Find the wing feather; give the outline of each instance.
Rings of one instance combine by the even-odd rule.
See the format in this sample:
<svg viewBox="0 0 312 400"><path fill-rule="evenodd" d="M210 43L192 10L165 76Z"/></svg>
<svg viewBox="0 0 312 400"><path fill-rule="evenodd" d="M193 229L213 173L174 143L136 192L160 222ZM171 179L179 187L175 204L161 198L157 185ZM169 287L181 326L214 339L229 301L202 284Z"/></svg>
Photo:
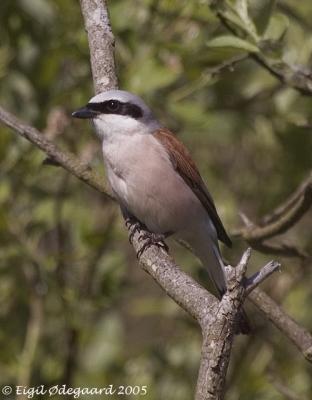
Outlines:
<svg viewBox="0 0 312 400"><path fill-rule="evenodd" d="M232 243L226 232L224 227L218 214L213 200L195 164L186 148L168 129L162 128L154 132L154 135L159 142L166 148L173 166L200 201L206 210L214 225L217 231L218 239L231 248Z"/></svg>

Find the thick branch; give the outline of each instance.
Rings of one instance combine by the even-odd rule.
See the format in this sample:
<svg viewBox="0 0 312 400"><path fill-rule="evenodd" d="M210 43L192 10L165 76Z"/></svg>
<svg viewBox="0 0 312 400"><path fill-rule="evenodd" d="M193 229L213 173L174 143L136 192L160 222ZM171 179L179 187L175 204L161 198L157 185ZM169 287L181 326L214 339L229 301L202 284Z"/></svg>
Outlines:
<svg viewBox="0 0 312 400"><path fill-rule="evenodd" d="M85 28L87 32L90 52L91 64L95 92L98 93L107 90L117 88L118 84L114 59L114 49L115 43L109 20L108 10L106 4L106 0L80 0L81 7L84 20Z"/></svg>
<svg viewBox="0 0 312 400"><path fill-rule="evenodd" d="M148 246L142 253L139 259L140 264L144 270L150 274L154 279L170 297L194 318L204 328L211 319L212 315L219 303L217 299L191 277L185 273L177 266L172 258L162 249L157 246ZM142 246L142 241L138 238L144 233L143 228L138 229L133 224L129 229L129 233L132 237L131 241L136 252L138 253Z"/></svg>
<svg viewBox="0 0 312 400"><path fill-rule="evenodd" d="M113 198L104 182L104 179L91 169L89 165L82 162L79 159L69 152L60 149L35 128L23 122L0 106L0 120L7 126L29 141L44 152L48 158L53 160L60 166L85 183L112 199Z"/></svg>
<svg viewBox="0 0 312 400"><path fill-rule="evenodd" d="M250 256L250 248L244 254L236 269L228 266L227 275L228 280L227 283L228 289L222 298L216 313L212 314L212 319L206 321L205 325L202 330L203 338L200 367L196 391L196 400L217 400L222 399L224 395L226 374L229 362L232 345L237 324L238 317L244 298L244 287L243 282L248 263Z"/></svg>
<svg viewBox="0 0 312 400"><path fill-rule="evenodd" d="M203 330L203 341L201 362L197 387L196 400L217 399L222 399L224 393L226 372L227 371L234 334L237 330L237 324L242 324L244 316L241 309L245 297L265 279L279 268L279 264L275 262L271 262L266 265L256 274L250 278L245 277L248 263L250 258L251 251L249 248L243 255L241 260L238 265L234 268L230 266L226 266L227 280L227 290L221 300L216 314L212 315L207 321Z"/></svg>

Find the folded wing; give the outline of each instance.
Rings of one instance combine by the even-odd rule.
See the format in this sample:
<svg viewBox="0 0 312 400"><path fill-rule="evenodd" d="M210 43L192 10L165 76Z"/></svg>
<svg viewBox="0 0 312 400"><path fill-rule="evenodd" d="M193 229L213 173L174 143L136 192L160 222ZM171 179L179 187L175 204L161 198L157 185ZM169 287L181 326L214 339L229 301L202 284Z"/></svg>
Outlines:
<svg viewBox="0 0 312 400"><path fill-rule="evenodd" d="M166 148L173 166L183 179L188 186L189 186L205 208L217 231L218 239L231 248L232 243L226 232L219 216L212 198L195 164L186 148L168 129L162 128L154 132L154 135L159 142Z"/></svg>

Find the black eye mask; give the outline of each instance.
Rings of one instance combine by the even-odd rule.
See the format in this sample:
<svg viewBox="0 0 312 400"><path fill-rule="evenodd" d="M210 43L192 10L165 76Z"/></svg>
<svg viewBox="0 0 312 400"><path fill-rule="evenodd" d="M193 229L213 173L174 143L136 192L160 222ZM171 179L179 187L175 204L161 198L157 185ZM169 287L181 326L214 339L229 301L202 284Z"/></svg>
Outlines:
<svg viewBox="0 0 312 400"><path fill-rule="evenodd" d="M142 109L137 105L128 102L124 103L117 100L110 100L97 103L88 103L86 107L88 109L96 112L100 114L113 114L129 116L135 119L140 119L143 115Z"/></svg>

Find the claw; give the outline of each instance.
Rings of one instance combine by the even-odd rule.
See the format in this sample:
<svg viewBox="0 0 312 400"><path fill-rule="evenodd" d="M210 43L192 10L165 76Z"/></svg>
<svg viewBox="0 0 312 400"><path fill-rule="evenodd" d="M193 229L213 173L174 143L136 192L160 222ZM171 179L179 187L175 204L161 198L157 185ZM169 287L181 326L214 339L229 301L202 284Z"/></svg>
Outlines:
<svg viewBox="0 0 312 400"><path fill-rule="evenodd" d="M142 229L142 225L138 222L133 223L135 222L134 221L130 219L126 219L125 223L127 228L129 228L129 225L131 225L131 231L129 235L129 240L130 244L132 244L134 235Z"/></svg>
<svg viewBox="0 0 312 400"><path fill-rule="evenodd" d="M168 253L169 249L167 245L164 241L166 237L165 235L161 234L157 234L149 232L144 232L138 237L139 241L144 240L145 242L138 251L137 254L137 258L139 259L145 250L149 247L153 245L155 245L163 249Z"/></svg>
<svg viewBox="0 0 312 400"><path fill-rule="evenodd" d="M126 219L125 217L125 221L124 219L126 227L129 228L129 225L134 224L132 223L136 221L132 218L128 217Z"/></svg>

